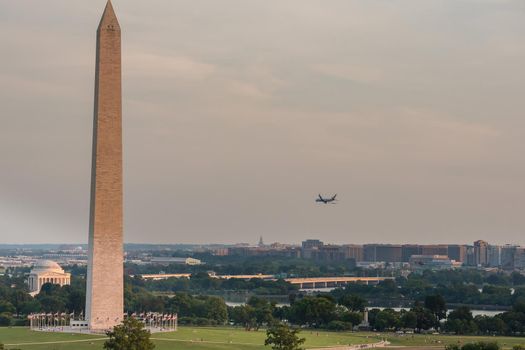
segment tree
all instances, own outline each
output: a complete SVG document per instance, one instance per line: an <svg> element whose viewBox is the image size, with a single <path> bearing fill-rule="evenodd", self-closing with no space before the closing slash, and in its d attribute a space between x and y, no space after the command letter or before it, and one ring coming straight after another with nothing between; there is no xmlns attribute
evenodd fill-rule
<svg viewBox="0 0 525 350"><path fill-rule="evenodd" d="M224 301L224 300L218 297L210 296L204 302L204 306L206 310L206 318L213 320L215 320L218 324L222 325L226 323L228 319L228 313L227 306Z"/></svg>
<svg viewBox="0 0 525 350"><path fill-rule="evenodd" d="M500 348L498 344L494 342L478 342L474 343L468 343L462 346L460 346L457 344L450 344L445 347L446 350L499 350Z"/></svg>
<svg viewBox="0 0 525 350"><path fill-rule="evenodd" d="M474 320L477 325L479 332L483 333L496 335L505 333L505 327L506 327L505 323L501 318L482 315L479 315L474 318Z"/></svg>
<svg viewBox="0 0 525 350"><path fill-rule="evenodd" d="M267 330L267 338L265 341L265 345L269 345L275 350L302 350L301 345L305 342L305 338L299 338L298 334L301 332L297 329L292 329L288 326L284 324L280 323L274 325Z"/></svg>
<svg viewBox="0 0 525 350"><path fill-rule="evenodd" d="M352 324L352 323L336 320L329 322L326 327L328 330L335 331L343 331L352 330L353 325Z"/></svg>
<svg viewBox="0 0 525 350"><path fill-rule="evenodd" d="M7 327L5 326L10 326L12 323L12 315L9 313L1 313L0 316L0 326Z"/></svg>
<svg viewBox="0 0 525 350"><path fill-rule="evenodd" d="M474 321L473 316L471 310L467 307L462 306L456 309L450 313L446 322L445 323L445 330L448 332L453 332L456 334L469 334L477 332L477 326Z"/></svg>
<svg viewBox="0 0 525 350"><path fill-rule="evenodd" d="M465 320L469 321L473 320L473 316L471 311L469 307L463 306L461 306L450 313L448 317L449 320L454 319Z"/></svg>
<svg viewBox="0 0 525 350"><path fill-rule="evenodd" d="M12 294L10 300L11 298L11 302L15 308L16 309L14 313L19 314L20 314L22 310L26 305L28 303L34 300L33 299L25 290L17 289L15 289Z"/></svg>
<svg viewBox="0 0 525 350"><path fill-rule="evenodd" d="M41 308L42 308L40 302L37 300L32 298L31 300L20 305L21 309L20 308L20 313L24 315L29 315L27 314L33 313L40 312Z"/></svg>
<svg viewBox="0 0 525 350"><path fill-rule="evenodd" d="M150 331L144 329L143 323L132 317L125 319L123 323L114 327L113 330L106 333L109 338L104 344L104 349L109 350L152 350L155 346L150 339Z"/></svg>
<svg viewBox="0 0 525 350"><path fill-rule="evenodd" d="M15 306L14 308L13 304L8 301L4 300L0 300L0 313L15 313L16 311Z"/></svg>
<svg viewBox="0 0 525 350"><path fill-rule="evenodd" d="M468 343L462 346L462 350L499 350L499 345L495 342L478 342L476 343Z"/></svg>
<svg viewBox="0 0 525 350"><path fill-rule="evenodd" d="M50 313L49 312L65 311L66 307L64 299L60 298L59 296L51 295L42 295L38 294L37 299L40 303L42 305L43 311Z"/></svg>
<svg viewBox="0 0 525 350"><path fill-rule="evenodd" d="M325 296L318 296L314 297L310 296L306 296L293 304L290 309L290 313L289 317L291 321L302 325L306 324L311 326L318 327L335 319L336 304L332 299Z"/></svg>
<svg viewBox="0 0 525 350"><path fill-rule="evenodd" d="M69 312L72 312L79 313L85 309L85 301L86 299L84 290L72 290L70 294L69 295L66 305Z"/></svg>
<svg viewBox="0 0 525 350"><path fill-rule="evenodd" d="M388 308L378 312L375 318L371 324L373 328L379 331L383 331L387 329L394 329L399 327L399 314L393 309Z"/></svg>
<svg viewBox="0 0 525 350"><path fill-rule="evenodd" d="M511 277L513 285L517 286L518 285L524 285L525 283L525 276L516 271L514 271L511 275Z"/></svg>
<svg viewBox="0 0 525 350"><path fill-rule="evenodd" d="M417 318L416 329L420 331L423 330L427 330L433 327L436 327L439 323L437 317L429 309L422 307L417 303L411 310L411 312L414 312Z"/></svg>
<svg viewBox="0 0 525 350"><path fill-rule="evenodd" d="M525 302L521 300L519 300L513 305L512 309L514 312L521 313L525 313Z"/></svg>
<svg viewBox="0 0 525 350"><path fill-rule="evenodd" d="M346 311L348 312L344 312L340 317L341 321L343 321L352 324L353 326L357 326L358 325L362 322L363 318L362 314L356 312L352 312Z"/></svg>
<svg viewBox="0 0 525 350"><path fill-rule="evenodd" d="M338 300L339 304L344 306L348 308L350 311L359 312L363 312L368 304L367 300L357 295L353 294L345 294Z"/></svg>
<svg viewBox="0 0 525 350"><path fill-rule="evenodd" d="M445 350L461 350L461 347L457 344L448 344L445 346Z"/></svg>
<svg viewBox="0 0 525 350"><path fill-rule="evenodd" d="M416 313L412 311L407 311L401 314L400 321L402 327L407 328L416 329L418 324L418 317Z"/></svg>
<svg viewBox="0 0 525 350"><path fill-rule="evenodd" d="M438 294L439 295L430 295L426 296L424 304L426 308L430 310L437 318L439 320L443 319L446 317L447 311L446 303L443 297L442 296Z"/></svg>
<svg viewBox="0 0 525 350"><path fill-rule="evenodd" d="M256 327L256 320L255 311L253 307L249 305L243 305L231 308L229 314L231 321L235 324L239 325L243 325L246 331L248 331Z"/></svg>
<svg viewBox="0 0 525 350"><path fill-rule="evenodd" d="M257 329L264 325L269 325L274 322L273 312L274 306L269 302L265 299L257 297L251 297L246 304L254 308L254 314L256 322L256 327Z"/></svg>

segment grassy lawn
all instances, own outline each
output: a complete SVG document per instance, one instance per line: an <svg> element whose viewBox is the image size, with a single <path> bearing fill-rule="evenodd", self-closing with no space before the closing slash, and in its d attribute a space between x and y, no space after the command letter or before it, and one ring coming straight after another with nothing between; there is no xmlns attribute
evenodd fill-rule
<svg viewBox="0 0 525 350"><path fill-rule="evenodd" d="M416 334L412 335L408 334L404 335L398 335L391 333L372 333L377 337L386 339L394 346L443 346L447 344L459 343L462 344L481 341L488 342L497 342L502 348L512 348L512 345L525 344L525 338L513 337L502 337L480 336L466 336L444 335L422 335ZM362 335L368 333L355 333L355 335Z"/></svg>
<svg viewBox="0 0 525 350"><path fill-rule="evenodd" d="M102 340L96 340L102 338L101 336L91 335L72 334L62 333L33 332L26 328L8 328L0 327L0 342L6 345L7 349L11 348L30 349L96 349L101 348ZM22 345L25 343L47 343L49 344L35 345ZM64 342L61 344L51 344L54 342ZM11 346L5 344L7 344L18 344ZM92 341L95 345L90 344Z"/></svg>
<svg viewBox="0 0 525 350"><path fill-rule="evenodd" d="M247 332L242 329L232 328L201 328L181 327L178 332L158 334L152 335L161 350L164 342L171 343L184 341L188 348L201 349L269 349L263 346L266 335L264 330ZM339 345L358 344L373 342L378 342L377 338L373 338L362 335L357 335L350 333L318 332L305 330L300 335L306 339L305 346L308 348ZM189 347L192 343L194 347Z"/></svg>
<svg viewBox="0 0 525 350"><path fill-rule="evenodd" d="M266 334L264 330L247 332L242 329L222 327L180 327L178 332L153 334L152 337L158 350L178 349L203 350L245 350L270 349L263 345ZM391 342L393 346L440 347L450 343L484 341L496 341L505 348L509 348L517 344L525 344L525 338L495 337L477 337L434 335L395 335L391 333L368 333L330 332L303 330L300 335L306 338L305 348L312 348L354 344L373 343L385 338ZM6 349L15 348L25 350L63 350L67 349L84 350L90 349L97 350L102 349L104 336L57 333L31 332L26 328L0 328L0 342L7 344Z"/></svg>
<svg viewBox="0 0 525 350"><path fill-rule="evenodd" d="M152 334L152 338L156 345L156 349L162 350L175 349L215 350L224 349L240 350L245 349L270 349L263 345L266 335L265 330L248 332L241 329L229 328L180 327L177 332ZM12 348L42 350L54 350L73 349L77 350L94 349L101 349L104 340L102 336L55 333L32 332L25 328L0 328L0 342L5 343L7 349ZM305 344L307 348L376 342L377 338L372 337L368 334L357 335L349 333L318 332L305 330L300 334L307 339Z"/></svg>

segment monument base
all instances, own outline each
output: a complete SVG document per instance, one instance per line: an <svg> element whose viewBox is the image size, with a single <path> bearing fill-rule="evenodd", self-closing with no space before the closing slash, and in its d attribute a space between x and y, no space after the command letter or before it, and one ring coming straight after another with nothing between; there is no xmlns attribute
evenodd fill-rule
<svg viewBox="0 0 525 350"><path fill-rule="evenodd" d="M75 319L74 314L69 315L64 313L50 313L48 314L43 313L39 314L32 314L28 316L31 331L72 333L85 334L96 334L103 335L112 329L104 330L93 330L89 328L89 322L83 318ZM177 314L173 315L154 313L144 313L137 317L135 315L127 317L133 317L144 323L144 329L148 330L152 333L171 332L177 331L178 325L178 319Z"/></svg>

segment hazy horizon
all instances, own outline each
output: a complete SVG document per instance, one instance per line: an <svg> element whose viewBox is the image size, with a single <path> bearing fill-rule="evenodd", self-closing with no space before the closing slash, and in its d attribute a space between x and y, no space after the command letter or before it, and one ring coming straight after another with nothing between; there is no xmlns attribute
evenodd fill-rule
<svg viewBox="0 0 525 350"><path fill-rule="evenodd" d="M124 241L124 245L140 245L163 246L172 246L176 245L191 246L211 246L215 245L224 246L229 246L249 244L251 246L258 246L259 242L259 236L256 241L223 242L210 242L200 243L184 242L170 243L148 242L134 242ZM314 237L307 237L302 240L318 239L326 245L334 244L339 245L353 244L358 245L374 244L395 245L413 244L426 245L466 245L473 246L473 242L435 242L431 243L407 242L376 242L372 241L368 242L340 242L324 241L321 239ZM82 245L87 246L89 242L66 242L44 243L36 243L32 242L26 243L6 243L0 242L0 247L7 246L47 246L68 245L66 246ZM264 241L264 245L268 246L274 243L279 243L288 245L301 246L302 241L292 242L284 242ZM513 246L518 244L517 243L509 242L502 245L509 245Z"/></svg>
<svg viewBox="0 0 525 350"><path fill-rule="evenodd" d="M122 29L123 53L124 208L124 241L156 244L257 242L261 234L266 242L300 243L304 239L317 238L327 243L471 243L479 238L495 244L525 244L525 164L520 150L525 149L525 40L525 2L520 0L361 0L220 1L112 0ZM0 1L0 162L0 243L87 243L95 55L95 34L106 0L50 0L43 4L28 0ZM338 194L338 205L315 204L317 194Z"/></svg>

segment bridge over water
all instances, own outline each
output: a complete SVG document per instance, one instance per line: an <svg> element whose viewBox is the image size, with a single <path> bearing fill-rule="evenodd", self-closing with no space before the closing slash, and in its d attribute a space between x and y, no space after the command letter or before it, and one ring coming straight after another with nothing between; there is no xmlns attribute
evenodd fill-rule
<svg viewBox="0 0 525 350"><path fill-rule="evenodd" d="M388 280L392 280L395 278L389 277L314 277L312 278L288 278L284 280L288 282L295 285L299 285L300 290L301 289L329 288L333 288L341 286L351 283L356 283L369 285L370 284L377 284L383 281Z"/></svg>
<svg viewBox="0 0 525 350"><path fill-rule="evenodd" d="M393 277L348 277L342 276L340 277L319 277L297 278L285 278L284 280L294 285L298 285L300 289L331 288L339 287L351 283L356 283L369 285L370 284L377 284L386 280L393 280ZM211 277L223 279L244 279L242 280L259 279L270 280L274 281L278 279L273 275L268 275L259 274L255 275L211 275ZM158 280L170 278L191 278L191 274L144 274L140 276L144 279Z"/></svg>

